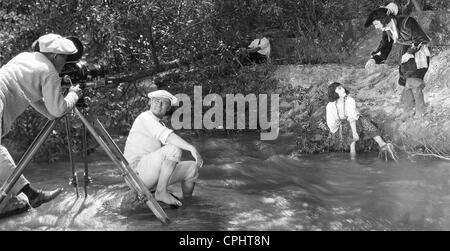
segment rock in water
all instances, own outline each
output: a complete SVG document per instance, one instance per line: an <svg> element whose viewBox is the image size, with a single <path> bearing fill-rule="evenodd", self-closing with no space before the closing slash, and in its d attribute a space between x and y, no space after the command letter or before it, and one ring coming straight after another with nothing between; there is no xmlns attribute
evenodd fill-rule
<svg viewBox="0 0 450 251"><path fill-rule="evenodd" d="M130 190L124 195L120 205L120 208L122 212L126 212L141 211L148 210L148 207L144 203L139 200L137 194L134 192Z"/></svg>
<svg viewBox="0 0 450 251"><path fill-rule="evenodd" d="M110 210L115 211L121 214L133 213L134 212L142 210L148 210L148 208L145 204L140 201L139 200L136 193L130 190L126 191L127 192L117 194L115 198L108 201L104 203L104 207L109 209Z"/></svg>
<svg viewBox="0 0 450 251"><path fill-rule="evenodd" d="M144 202L140 201L137 195L134 191L129 190L119 194L114 198L104 203L103 206L109 210L117 212L117 213L126 215L131 214L144 213L151 212L148 206ZM168 205L159 201L159 204L163 210L180 208L178 206ZM171 193L176 199L180 199L177 197L175 197L173 193Z"/></svg>
<svg viewBox="0 0 450 251"><path fill-rule="evenodd" d="M22 213L27 211L31 208L26 198L19 196L13 196L15 197L6 198L4 199L8 200L3 208L0 208L0 218L3 218Z"/></svg>

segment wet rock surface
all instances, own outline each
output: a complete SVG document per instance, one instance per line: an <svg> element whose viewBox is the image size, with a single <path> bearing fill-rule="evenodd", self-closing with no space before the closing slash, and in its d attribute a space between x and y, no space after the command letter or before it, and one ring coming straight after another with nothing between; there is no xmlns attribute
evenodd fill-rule
<svg viewBox="0 0 450 251"><path fill-rule="evenodd" d="M23 197L20 196L16 197L5 198L7 201L4 207L0 209L0 219L3 218L18 214L23 213L29 210L30 208L28 201Z"/></svg>

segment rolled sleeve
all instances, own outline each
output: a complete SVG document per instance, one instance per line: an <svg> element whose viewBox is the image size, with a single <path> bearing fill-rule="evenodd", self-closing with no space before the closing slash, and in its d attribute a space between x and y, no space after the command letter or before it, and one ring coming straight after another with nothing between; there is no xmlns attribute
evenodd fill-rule
<svg viewBox="0 0 450 251"><path fill-rule="evenodd" d="M166 128L164 129L166 130L162 130L164 131L160 134L159 139L162 144L166 144L167 142L167 140L169 136L173 131L173 130Z"/></svg>
<svg viewBox="0 0 450 251"><path fill-rule="evenodd" d="M339 128L339 124L336 122L340 119L337 116L336 110L334 105L333 104L335 103L328 103L327 107L326 108L326 119L327 125L332 133L335 133Z"/></svg>
<svg viewBox="0 0 450 251"><path fill-rule="evenodd" d="M377 49L373 52L372 53L372 57L376 62L376 64L382 64L388 57L392 49L393 43L393 39L390 38L386 31L385 30L382 34L382 38Z"/></svg>
<svg viewBox="0 0 450 251"><path fill-rule="evenodd" d="M249 48L254 48L258 47L259 41L259 39L256 39L252 41L248 47Z"/></svg>
<svg viewBox="0 0 450 251"><path fill-rule="evenodd" d="M356 107L356 103L354 99L350 97L348 97L346 101L346 112L348 117L348 121L351 122L355 121L359 119L359 112L358 112Z"/></svg>
<svg viewBox="0 0 450 251"><path fill-rule="evenodd" d="M45 105L50 114L56 117L62 117L66 112L74 107L79 97L76 93L70 92L65 98L61 93L61 78L56 74L52 74L45 80L42 89L42 93Z"/></svg>
<svg viewBox="0 0 450 251"><path fill-rule="evenodd" d="M158 140L163 144L166 144L169 136L173 131L163 125L151 115L147 115L145 118L145 122L144 124L146 128L144 129L149 133L150 133L152 137Z"/></svg>
<svg viewBox="0 0 450 251"><path fill-rule="evenodd" d="M270 43L268 39L267 38L263 38L260 43L259 46L261 49L262 50L268 48L270 45Z"/></svg>

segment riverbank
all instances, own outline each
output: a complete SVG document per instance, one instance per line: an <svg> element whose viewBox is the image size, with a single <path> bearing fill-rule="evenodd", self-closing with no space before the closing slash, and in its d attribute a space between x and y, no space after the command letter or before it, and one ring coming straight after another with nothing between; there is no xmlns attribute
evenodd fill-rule
<svg viewBox="0 0 450 251"><path fill-rule="evenodd" d="M448 98L450 94L450 70L448 66L450 62L450 50L446 50L433 57L430 68L425 78L426 86L424 90L428 113L421 119L408 118L404 120L398 120L402 112L397 107L402 87L397 84L398 76L398 66L379 65L370 71L366 71L363 66L343 65L291 65L278 67L274 76L278 81L277 93L281 93L280 98L280 124L282 133L295 134L298 138L299 152L304 153L322 152L335 149L328 149L327 137L328 132L325 121L325 108L327 101L327 85L331 82L339 82L345 85L357 101L359 110L370 117L376 124L382 132L382 136L396 144L406 151L430 149L437 153L450 151L450 102ZM364 146L365 150L371 150L371 143Z"/></svg>

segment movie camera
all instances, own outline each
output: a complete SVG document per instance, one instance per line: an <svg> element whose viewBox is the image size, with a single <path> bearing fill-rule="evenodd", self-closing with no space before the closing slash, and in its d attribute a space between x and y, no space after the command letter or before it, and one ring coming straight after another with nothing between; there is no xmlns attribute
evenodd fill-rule
<svg viewBox="0 0 450 251"><path fill-rule="evenodd" d="M83 61L76 62L69 62L65 64L63 69L60 74L60 76L62 79L62 85L65 86L69 84L74 85L79 84L81 89L92 87L105 86L103 85L113 84L113 81L107 79L107 71L105 66L98 64L89 64Z"/></svg>

